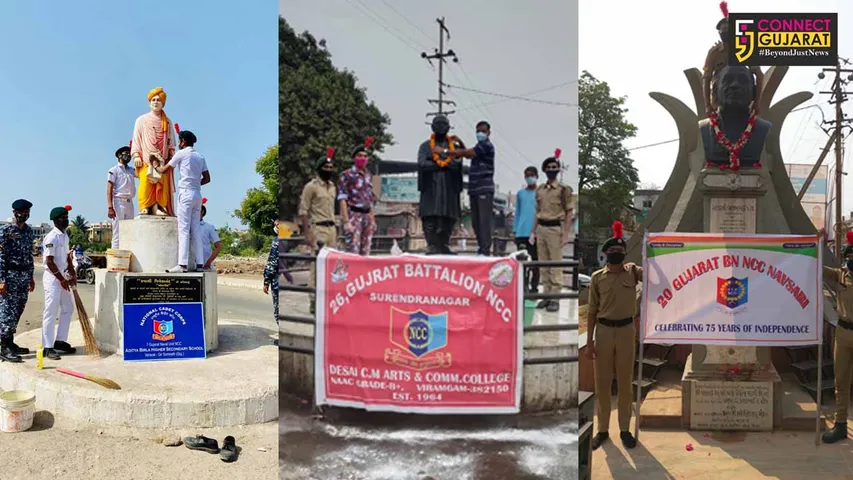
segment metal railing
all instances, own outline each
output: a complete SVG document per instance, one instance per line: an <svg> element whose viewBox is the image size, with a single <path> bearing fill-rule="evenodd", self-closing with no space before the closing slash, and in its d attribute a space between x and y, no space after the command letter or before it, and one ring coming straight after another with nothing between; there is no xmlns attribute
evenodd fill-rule
<svg viewBox="0 0 853 480"><path fill-rule="evenodd" d="M577 240L575 239L574 258L557 261L538 261L524 260L525 254L520 254L521 263L525 271L530 268L564 268L562 272L571 274L571 290L553 293L532 293L525 291L523 300L550 300L577 299L579 295L578 290L578 271L580 263L578 256ZM523 334L547 332L578 331L578 324L567 324L527 325L523 326ZM577 355L531 358L525 358L522 362L526 365L535 365L569 363L575 363L579 360ZM300 324L316 326L316 317L284 313L280 309L279 320ZM316 262L316 255L282 252L279 255L279 262L302 262L311 263ZM279 291L309 294L313 294L317 291L314 287L305 285L293 285L281 283L279 287ZM304 348L279 344L279 349L290 352L311 355L315 353L313 348ZM374 236L374 241L378 238L408 239L414 237ZM292 238L286 240L304 240L300 238ZM318 252L323 244L318 244Z"/></svg>

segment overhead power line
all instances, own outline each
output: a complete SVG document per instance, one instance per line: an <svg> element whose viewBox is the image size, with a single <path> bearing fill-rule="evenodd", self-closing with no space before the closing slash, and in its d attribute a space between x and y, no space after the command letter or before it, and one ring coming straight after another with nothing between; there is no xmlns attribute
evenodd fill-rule
<svg viewBox="0 0 853 480"><path fill-rule="evenodd" d="M529 96L557 89L577 82L579 80L575 79L558 84L549 86L544 88L529 92L523 93L516 96L523 97L529 97ZM483 107L507 102L516 100L512 98L508 99L503 97L502 99L478 104ZM477 108L477 104L473 106L457 109L458 112L470 110Z"/></svg>
<svg viewBox="0 0 853 480"><path fill-rule="evenodd" d="M579 105L570 103L536 99L522 96L504 94L502 93L492 92L450 84L444 84L449 88L476 93L479 94L499 97L514 100L524 101L534 103L547 104L561 106L576 107Z"/></svg>

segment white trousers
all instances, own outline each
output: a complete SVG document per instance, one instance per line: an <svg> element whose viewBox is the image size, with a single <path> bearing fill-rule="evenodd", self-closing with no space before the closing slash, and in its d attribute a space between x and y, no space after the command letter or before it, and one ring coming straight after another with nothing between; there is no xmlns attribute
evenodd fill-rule
<svg viewBox="0 0 853 480"><path fill-rule="evenodd" d="M119 249L119 225L120 220L131 220L134 216L134 208L132 199L125 199L114 197L112 201L114 212L115 210L115 218L111 219L112 227L112 232L111 249Z"/></svg>
<svg viewBox="0 0 853 480"><path fill-rule="evenodd" d="M67 342L70 325L75 306L71 292L64 290L59 282L48 270L43 273L43 285L45 293L45 305L43 314L42 341L43 348L53 348L56 340ZM57 317L59 317L59 325L57 330Z"/></svg>
<svg viewBox="0 0 853 480"><path fill-rule="evenodd" d="M190 266L189 257L191 247L194 258L195 265L202 265L207 261L203 257L202 239L200 225L200 220L202 201L202 197L200 191L181 189L179 192L179 199L177 215L179 240L178 261L178 265Z"/></svg>

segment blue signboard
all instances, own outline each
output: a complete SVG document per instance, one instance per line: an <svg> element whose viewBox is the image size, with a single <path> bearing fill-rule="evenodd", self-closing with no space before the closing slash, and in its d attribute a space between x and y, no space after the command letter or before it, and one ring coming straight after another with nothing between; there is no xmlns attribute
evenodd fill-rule
<svg viewBox="0 0 853 480"><path fill-rule="evenodd" d="M180 275L182 276L125 276L123 288L123 357L125 361L146 361L206 358L203 298L202 292L203 276Z"/></svg>

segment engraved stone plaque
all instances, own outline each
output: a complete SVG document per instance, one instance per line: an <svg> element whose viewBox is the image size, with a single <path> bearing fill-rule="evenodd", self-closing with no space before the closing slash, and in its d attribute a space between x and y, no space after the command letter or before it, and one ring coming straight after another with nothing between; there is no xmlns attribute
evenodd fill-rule
<svg viewBox="0 0 853 480"><path fill-rule="evenodd" d="M710 198L710 232L715 233L755 233L756 227L756 198Z"/></svg>
<svg viewBox="0 0 853 480"><path fill-rule="evenodd" d="M693 382L690 401L690 429L695 430L730 430L771 431L773 427L773 382L747 382L703 381Z"/></svg>

